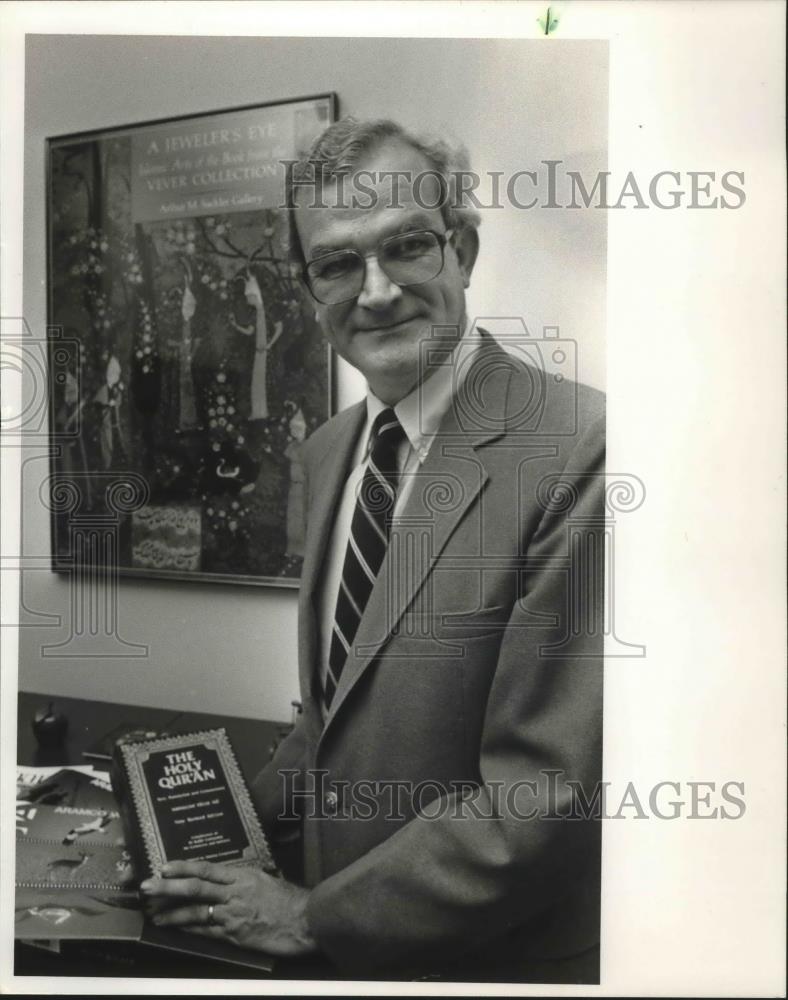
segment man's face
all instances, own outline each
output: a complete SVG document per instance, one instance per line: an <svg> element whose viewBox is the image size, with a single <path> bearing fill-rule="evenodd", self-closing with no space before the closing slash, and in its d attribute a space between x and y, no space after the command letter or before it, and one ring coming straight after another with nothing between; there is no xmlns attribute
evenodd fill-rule
<svg viewBox="0 0 788 1000"><path fill-rule="evenodd" d="M331 306L314 301L317 316L326 336L342 358L361 371L378 398L393 406L419 383L420 343L435 326L456 328L456 337L462 334L465 321L465 298L478 244L474 230L455 235L446 245L442 273L422 284L401 287L389 279L374 256L367 257L364 284L357 298ZM364 175L360 180L365 189L375 188L374 200L359 192L357 200L372 207L350 208L356 188L349 177L341 199L335 186L326 187L316 200L310 190L301 196L295 217L306 262L332 251L351 248L362 255L374 254L382 239L412 230L430 230L443 235L447 229L440 208L423 208L439 202L439 189L435 177L425 177L415 187L410 180L393 181L382 172L405 171L414 178L433 169L420 153L399 140L387 140L368 153L355 168ZM311 207L313 200L327 207Z"/></svg>

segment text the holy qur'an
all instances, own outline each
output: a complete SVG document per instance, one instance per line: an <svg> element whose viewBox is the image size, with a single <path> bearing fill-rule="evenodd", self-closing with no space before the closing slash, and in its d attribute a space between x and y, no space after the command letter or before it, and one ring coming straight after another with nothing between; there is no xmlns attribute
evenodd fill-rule
<svg viewBox="0 0 788 1000"><path fill-rule="evenodd" d="M164 774L158 781L159 787L167 789L183 785L194 784L217 779L215 769L207 768L203 770L201 761L194 758L194 751L184 751L166 755L167 764L164 768Z"/></svg>

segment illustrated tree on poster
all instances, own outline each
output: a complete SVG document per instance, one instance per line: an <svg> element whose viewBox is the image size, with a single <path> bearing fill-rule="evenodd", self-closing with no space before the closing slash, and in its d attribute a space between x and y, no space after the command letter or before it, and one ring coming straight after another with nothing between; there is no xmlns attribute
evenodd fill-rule
<svg viewBox="0 0 788 1000"><path fill-rule="evenodd" d="M137 374L148 375L148 396L156 376L156 340L152 307L144 291L143 266L131 232L106 212L110 179L116 185L123 170L112 170L123 144L110 142L103 150L95 141L62 151L54 172L58 190L57 207L53 221L53 251L56 260L55 321L67 316L69 333L79 340L80 350L67 379L62 405L56 413L65 431L79 420L81 429L78 452L86 484L88 505L94 503L91 469L134 468L140 464L129 421L128 398ZM134 366L135 353L143 362Z"/></svg>
<svg viewBox="0 0 788 1000"><path fill-rule="evenodd" d="M269 339L265 307L259 283L248 267L244 276L244 297L255 313L255 322L246 326L239 324L233 312L231 316L231 323L238 332L245 336L254 336L255 354L251 386L251 419L267 419L269 415L267 384L267 361L269 353L281 336L283 329L282 320L276 322L272 335Z"/></svg>

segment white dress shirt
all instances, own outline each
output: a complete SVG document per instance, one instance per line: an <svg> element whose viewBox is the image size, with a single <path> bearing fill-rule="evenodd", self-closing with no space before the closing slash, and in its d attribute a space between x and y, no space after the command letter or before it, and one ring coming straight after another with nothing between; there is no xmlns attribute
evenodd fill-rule
<svg viewBox="0 0 788 1000"><path fill-rule="evenodd" d="M476 338L470 338L468 324L453 354L454 363L441 365L420 385L392 408L406 434L398 451L399 486L393 514L394 518L401 512L415 481L413 474L426 460L442 420L449 407L453 394L461 384L470 359L477 346ZM318 607L320 643L319 664L321 690L324 685L327 669L337 601L347 545L359 487L365 472L371 444L371 429L378 414L388 407L368 388L366 397L367 417L356 444L350 472L341 495L326 552L322 580L318 590Z"/></svg>

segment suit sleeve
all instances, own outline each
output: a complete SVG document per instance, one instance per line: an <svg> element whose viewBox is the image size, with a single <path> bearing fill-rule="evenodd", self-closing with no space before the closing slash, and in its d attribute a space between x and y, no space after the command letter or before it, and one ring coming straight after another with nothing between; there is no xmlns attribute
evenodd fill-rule
<svg viewBox="0 0 788 1000"><path fill-rule="evenodd" d="M290 830L300 818L293 809L293 792L302 787L306 750L303 721L303 716L299 716L296 726L279 745L271 761L257 775L251 785L250 791L266 833L274 839Z"/></svg>
<svg viewBox="0 0 788 1000"><path fill-rule="evenodd" d="M311 931L322 949L337 965L355 969L413 966L434 961L437 956L455 957L524 923L571 889L597 855L600 823L557 818L572 810L572 782L579 783L588 800L601 776L604 422L590 426L573 450L560 478L575 498L570 512L560 503L548 505L528 545L526 580L503 637L486 709L479 762L481 785L471 793L457 794L435 819L420 814L367 854L318 885L311 894L307 913ZM566 619L579 595L584 629ZM553 626L531 628L534 612L554 618ZM581 568L585 576L581 586L576 583ZM592 552L590 563L578 561Z"/></svg>

